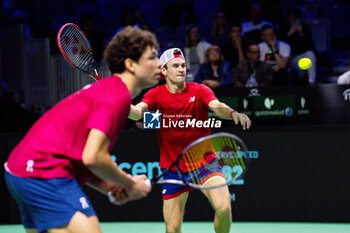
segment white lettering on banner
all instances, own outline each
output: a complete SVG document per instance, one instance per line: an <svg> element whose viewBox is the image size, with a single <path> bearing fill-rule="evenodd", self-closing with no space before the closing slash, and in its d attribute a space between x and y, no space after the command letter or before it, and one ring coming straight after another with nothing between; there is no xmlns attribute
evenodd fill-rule
<svg viewBox="0 0 350 233"><path fill-rule="evenodd" d="M202 128L203 126L203 121L197 121L196 124L196 128Z"/></svg>
<svg viewBox="0 0 350 233"><path fill-rule="evenodd" d="M345 102L346 101L350 101L350 89L345 90L343 93Z"/></svg>
<svg viewBox="0 0 350 233"><path fill-rule="evenodd" d="M195 119L188 119L187 122L186 127L192 127L192 129L195 125L195 121L196 123Z"/></svg>
<svg viewBox="0 0 350 233"><path fill-rule="evenodd" d="M162 127L165 128L177 128L175 127L184 128L190 128L188 127L195 128L220 128L222 123L220 120L216 120L215 118L209 118L209 119L204 121L200 120L193 119L179 120L175 121L170 118L168 119L163 118L163 122Z"/></svg>
<svg viewBox="0 0 350 233"><path fill-rule="evenodd" d="M184 121L179 121L179 127L182 128L184 127Z"/></svg>

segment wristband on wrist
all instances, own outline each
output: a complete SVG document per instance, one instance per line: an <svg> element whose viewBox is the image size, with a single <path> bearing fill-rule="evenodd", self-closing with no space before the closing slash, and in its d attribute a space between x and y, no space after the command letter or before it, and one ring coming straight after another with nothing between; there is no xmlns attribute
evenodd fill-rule
<svg viewBox="0 0 350 233"><path fill-rule="evenodd" d="M236 110L232 110L230 113L231 120L232 119L233 119L232 115L235 111Z"/></svg>

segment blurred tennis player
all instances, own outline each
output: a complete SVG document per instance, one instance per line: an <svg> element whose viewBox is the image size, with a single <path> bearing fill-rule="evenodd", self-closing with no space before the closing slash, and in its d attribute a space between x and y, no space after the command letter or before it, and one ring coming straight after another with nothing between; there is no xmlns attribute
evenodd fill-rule
<svg viewBox="0 0 350 233"><path fill-rule="evenodd" d="M142 118L145 111L152 111L159 110L165 122L174 122L181 120L192 119L204 121L208 120L209 107L219 118L234 120L235 124L241 124L244 130L250 128L251 122L247 115L236 112L228 106L217 99L211 89L202 84L185 82L186 72L185 60L182 51L176 48L165 51L160 57L161 65L161 71L165 78L166 84L154 88L147 92L140 103L131 107L129 118L134 120L138 120ZM167 128L163 127L158 131L158 135L160 150L160 167L165 170L173 163L180 154L184 148L197 139L210 134L210 128L188 128L179 126L170 128L171 123L168 123ZM164 203L163 204L163 213L166 225L166 230L168 233L181 232L181 228L185 205L191 188L178 185L165 184L162 191ZM222 188L202 191L209 200L215 212L214 227L217 233L229 232L232 220L231 211L231 205L228 187L226 186ZM221 184L225 182L223 176L215 176L207 181L205 185ZM164 179L180 179L175 171L172 173L168 173Z"/></svg>
<svg viewBox="0 0 350 233"><path fill-rule="evenodd" d="M158 82L160 71L160 62L157 55L158 44L154 35L149 32L129 27L114 37L108 45L104 55L105 60L110 70L113 75L84 88L60 102L40 118L11 153L5 165L5 176L7 185L12 195L18 203L26 232L58 232L91 233L101 232L98 219L92 206L80 186L86 182L103 193L112 192L118 204L144 197L150 192L150 187L145 182L147 178L143 176L130 177L119 168L110 157L109 153L124 126L129 114L131 99L140 93L142 89L153 86Z"/></svg>

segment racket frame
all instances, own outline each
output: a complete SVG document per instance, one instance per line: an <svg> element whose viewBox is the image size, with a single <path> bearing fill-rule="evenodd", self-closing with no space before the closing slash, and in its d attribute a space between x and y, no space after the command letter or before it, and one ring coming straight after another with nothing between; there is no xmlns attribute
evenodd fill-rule
<svg viewBox="0 0 350 233"><path fill-rule="evenodd" d="M92 50L91 45L88 39L83 31L75 24L71 23L67 23L61 27L57 35L57 40L58 46L60 50L61 54L62 54L66 61L74 67L82 71L87 73L90 77L97 81L103 80L102 79L96 68L96 64L94 59L92 56L92 67L90 71L88 70L83 69L79 67L71 61L65 52L62 46L61 41L61 34L63 30L67 27L71 26L76 28L78 31L84 38L87 43L91 53L92 53ZM93 71L94 73L94 74L92 73Z"/></svg>

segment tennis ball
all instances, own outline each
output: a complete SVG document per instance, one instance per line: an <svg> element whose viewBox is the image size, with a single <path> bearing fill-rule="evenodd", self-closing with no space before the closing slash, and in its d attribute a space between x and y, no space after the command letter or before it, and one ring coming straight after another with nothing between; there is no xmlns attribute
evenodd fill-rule
<svg viewBox="0 0 350 233"><path fill-rule="evenodd" d="M301 58L298 62L298 67L302 70L308 70L312 65L312 63L310 59L308 58Z"/></svg>

